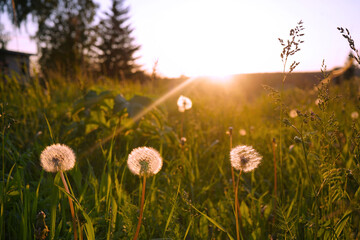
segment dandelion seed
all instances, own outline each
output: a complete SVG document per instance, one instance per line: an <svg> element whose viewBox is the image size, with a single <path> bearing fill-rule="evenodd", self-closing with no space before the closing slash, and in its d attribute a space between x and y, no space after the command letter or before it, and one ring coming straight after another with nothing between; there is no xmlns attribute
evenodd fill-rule
<svg viewBox="0 0 360 240"><path fill-rule="evenodd" d="M71 170L74 167L76 159L75 155L72 149L69 147L63 144L53 144L53 145L46 147L42 152L40 156L41 165L44 170L48 172L52 172L65 171Z"/></svg>
<svg viewBox="0 0 360 240"><path fill-rule="evenodd" d="M245 136L247 133L245 129L241 129L240 128L239 133L241 136Z"/></svg>
<svg viewBox="0 0 360 240"><path fill-rule="evenodd" d="M296 118L298 116L297 111L293 109L293 110L290 111L289 116L292 118Z"/></svg>
<svg viewBox="0 0 360 240"><path fill-rule="evenodd" d="M184 96L181 95L178 100L177 102L178 108L179 111L181 112L185 112L185 110L187 110L191 109L192 105L192 101L188 98Z"/></svg>
<svg viewBox="0 0 360 240"><path fill-rule="evenodd" d="M157 174L161 169L162 167L162 159L159 152L156 150L152 148L148 147L140 147L132 150L128 157L127 163L128 167L132 173L137 175L144 176L149 176Z"/></svg>
<svg viewBox="0 0 360 240"><path fill-rule="evenodd" d="M351 118L354 119L358 119L359 115L360 114L356 111L355 111L351 113Z"/></svg>
<svg viewBox="0 0 360 240"><path fill-rule="evenodd" d="M250 146L242 145L241 145L232 149L230 153L230 159L232 167L238 170L243 170L241 171L247 172L251 171L256 168L260 164L262 157L259 153Z"/></svg>

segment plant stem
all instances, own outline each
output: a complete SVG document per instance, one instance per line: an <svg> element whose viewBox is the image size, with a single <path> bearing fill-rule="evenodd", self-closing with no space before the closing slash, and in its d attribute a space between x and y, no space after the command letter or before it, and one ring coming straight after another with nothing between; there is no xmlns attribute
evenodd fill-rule
<svg viewBox="0 0 360 240"><path fill-rule="evenodd" d="M233 187L234 193L235 191L236 186L235 183L235 179L233 167L231 166L232 181ZM229 143L230 147L230 152L232 149L232 127L229 127L229 139L230 139Z"/></svg>
<svg viewBox="0 0 360 240"><path fill-rule="evenodd" d="M134 236L133 240L136 240L138 237L141 225L142 218L143 214L143 209L145 197L145 191L146 181L146 177L144 174L143 179L142 193L140 209L140 214L137 227L136 232Z"/></svg>
<svg viewBox="0 0 360 240"><path fill-rule="evenodd" d="M74 240L77 240L77 221L75 215L75 213L72 200L68 195L69 204L72 217L73 225L74 236ZM64 186L67 193L70 195L70 192L63 173L64 172L60 171L60 175Z"/></svg>
<svg viewBox="0 0 360 240"><path fill-rule="evenodd" d="M273 154L274 168L274 193L273 204L274 212L275 213L277 201L277 173L276 156L275 148L276 148L275 138L273 138L272 145ZM273 219L273 226L275 223L275 215L274 213Z"/></svg>
<svg viewBox="0 0 360 240"><path fill-rule="evenodd" d="M238 201L239 200L236 200L237 204L235 204L235 211L237 215L236 216L236 220L239 220L241 226L242 219L241 221L241 216L240 207ZM234 170L232 166L231 165L232 182L234 194L238 195L235 193L237 188L236 186L235 179ZM229 127L229 137L230 141L229 142L230 148L230 152L232 149L232 131L233 131L232 127ZM240 226L240 230L242 233L242 229ZM238 228L238 223L237 226Z"/></svg>
<svg viewBox="0 0 360 240"><path fill-rule="evenodd" d="M242 171L240 169L240 171L236 185L235 192L235 212L236 228L237 240L240 240L239 225L239 219L238 214L240 214L240 212L238 208L239 208L238 197L238 190L239 182L241 175Z"/></svg>

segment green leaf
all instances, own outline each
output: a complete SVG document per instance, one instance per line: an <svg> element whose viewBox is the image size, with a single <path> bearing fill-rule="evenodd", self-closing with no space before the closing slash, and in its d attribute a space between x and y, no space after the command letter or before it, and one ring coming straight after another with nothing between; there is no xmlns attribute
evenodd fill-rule
<svg viewBox="0 0 360 240"><path fill-rule="evenodd" d="M233 240L233 237L218 223L213 219L208 216L204 213L199 210L194 206L191 204L189 205L193 208L199 213L203 216L209 221L212 223L218 228L224 232L228 235L229 239Z"/></svg>
<svg viewBox="0 0 360 240"><path fill-rule="evenodd" d="M352 213L352 210L347 210L343 216L336 225L336 229L335 232L337 237L339 238L344 228Z"/></svg>
<svg viewBox="0 0 360 240"><path fill-rule="evenodd" d="M151 99L146 97L135 95L134 97L130 99L128 109L127 108L129 116L129 117L133 118L139 113L147 106L151 104Z"/></svg>
<svg viewBox="0 0 360 240"><path fill-rule="evenodd" d="M55 184L58 188L58 189L64 193L73 200L73 201L79 209L84 217L86 221L85 226L85 231L88 238L89 239L95 239L95 233L92 222L91 218L88 215L77 200L74 196L68 193L67 192L65 189L57 184Z"/></svg>
<svg viewBox="0 0 360 240"><path fill-rule="evenodd" d="M114 102L113 113L115 114L127 108L128 108L129 104L129 103L124 97L119 94L116 97L115 95Z"/></svg>

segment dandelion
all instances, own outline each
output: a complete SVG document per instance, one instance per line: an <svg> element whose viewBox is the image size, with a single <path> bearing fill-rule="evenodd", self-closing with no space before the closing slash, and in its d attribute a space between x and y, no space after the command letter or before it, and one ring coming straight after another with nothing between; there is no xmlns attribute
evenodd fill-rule
<svg viewBox="0 0 360 240"><path fill-rule="evenodd" d="M254 150L251 146L241 145L232 149L230 153L230 159L232 167L236 169L236 170L240 170L244 172L248 172L253 170L260 164L262 157L259 153Z"/></svg>
<svg viewBox="0 0 360 240"><path fill-rule="evenodd" d="M136 240L138 237L140 230L143 213L143 209L144 205L145 195L146 177L157 174L161 170L162 166L162 159L160 153L156 150L152 148L148 147L140 147L136 148L129 154L127 162L128 167L132 173L143 177L141 202L140 209L140 214L137 227L136 232L133 239Z"/></svg>
<svg viewBox="0 0 360 240"><path fill-rule="evenodd" d="M187 110L191 109L192 105L192 101L188 98L184 96L181 95L178 99L177 102L179 112L185 112L185 110ZM184 122L185 114L182 114L181 123L181 137L184 137ZM183 150L183 145L181 145L181 146Z"/></svg>
<svg viewBox="0 0 360 240"><path fill-rule="evenodd" d="M289 112L289 116L292 118L296 118L298 115L296 110L294 109Z"/></svg>
<svg viewBox="0 0 360 240"><path fill-rule="evenodd" d="M245 129L241 129L240 128L239 133L241 136L245 136L247 133Z"/></svg>
<svg viewBox="0 0 360 240"><path fill-rule="evenodd" d="M183 147L184 147L187 140L185 137L181 137L180 143L182 148Z"/></svg>
<svg viewBox="0 0 360 240"><path fill-rule="evenodd" d="M74 167L76 159L74 152L71 148L63 144L53 144L53 145L46 147L42 152L40 156L40 163L43 169L48 172L59 172L65 189L68 194L71 194L63 172L70 170ZM72 200L68 195L69 204L73 222L74 239L77 240L77 218L75 217L75 213Z"/></svg>
<svg viewBox="0 0 360 240"><path fill-rule="evenodd" d="M181 95L178 99L177 103L179 112L185 112L185 110L187 110L191 109L192 105L192 101L187 97Z"/></svg>
<svg viewBox="0 0 360 240"><path fill-rule="evenodd" d="M145 175L148 176L154 175L158 173L162 167L162 159L158 151L152 148L148 147L140 147L135 149L129 154L127 162L128 166L128 167L133 174L143 176Z"/></svg>
<svg viewBox="0 0 360 240"><path fill-rule="evenodd" d="M354 119L358 119L359 115L360 114L356 111L355 111L351 113L351 118Z"/></svg>
<svg viewBox="0 0 360 240"><path fill-rule="evenodd" d="M42 152L40 156L41 165L44 170L48 172L53 172L66 171L70 170L74 167L75 163L75 155L72 149L69 147L65 145L61 144L53 144L53 145L46 147Z"/></svg>
<svg viewBox="0 0 360 240"><path fill-rule="evenodd" d="M230 153L230 158L231 164L233 168L240 171L236 185L235 190L235 213L236 227L237 239L240 240L239 229L238 216L240 216L240 220L241 222L241 217L239 209L238 194L238 189L240 177L242 172L248 172L253 170L260 164L262 157L259 153L258 153L250 146L243 145L239 145L231 150Z"/></svg>

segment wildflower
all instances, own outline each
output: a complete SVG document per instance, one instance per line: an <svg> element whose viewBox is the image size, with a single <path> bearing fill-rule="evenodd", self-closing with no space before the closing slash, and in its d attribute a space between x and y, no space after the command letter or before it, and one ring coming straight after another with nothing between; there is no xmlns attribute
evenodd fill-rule
<svg viewBox="0 0 360 240"><path fill-rule="evenodd" d="M230 155L230 159L232 167L238 170L243 170L241 171L247 172L251 171L257 167L260 163L261 162L262 156L257 152L250 146L243 145L239 145L231 150Z"/></svg>
<svg viewBox="0 0 360 240"><path fill-rule="evenodd" d="M191 109L192 105L192 101L188 98L184 96L181 95L178 100L177 102L178 108L179 111L181 112L185 112L185 110L187 110Z"/></svg>
<svg viewBox="0 0 360 240"><path fill-rule="evenodd" d="M182 137L180 141L182 147L183 146L184 146L187 140L185 137Z"/></svg>
<svg viewBox="0 0 360 240"><path fill-rule="evenodd" d="M323 101L322 100L318 98L318 99L315 100L315 105L318 105L323 103Z"/></svg>
<svg viewBox="0 0 360 240"><path fill-rule="evenodd" d="M359 115L360 114L356 111L355 111L351 113L351 118L354 119L358 119Z"/></svg>
<svg viewBox="0 0 360 240"><path fill-rule="evenodd" d="M239 133L241 136L245 136L247 132L246 131L245 129L241 129L240 128Z"/></svg>
<svg viewBox="0 0 360 240"><path fill-rule="evenodd" d="M293 110L290 111L289 116L292 118L294 118L298 116L297 111L293 109Z"/></svg>
<svg viewBox="0 0 360 240"><path fill-rule="evenodd" d="M294 144L293 144L289 146L289 152L292 152L295 146Z"/></svg>
<svg viewBox="0 0 360 240"><path fill-rule="evenodd" d="M127 163L128 167L132 173L137 175L144 176L150 176L156 174L161 170L162 166L162 159L159 152L156 150L152 148L148 147L140 147L132 150L128 157Z"/></svg>
<svg viewBox="0 0 360 240"><path fill-rule="evenodd" d="M75 155L72 149L69 147L63 144L54 144L46 147L42 152L40 156L41 165L44 170L48 172L54 172L71 170L74 167L76 159Z"/></svg>

